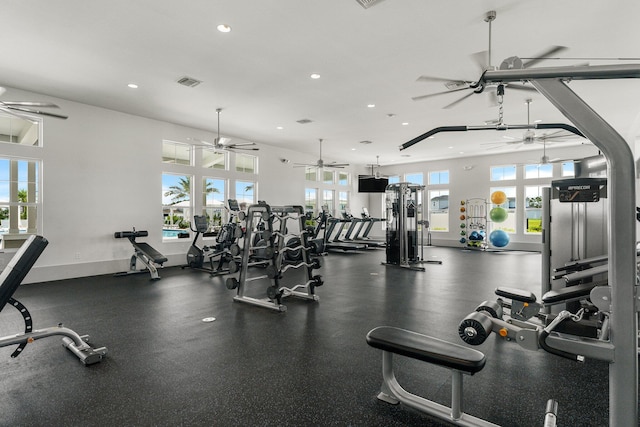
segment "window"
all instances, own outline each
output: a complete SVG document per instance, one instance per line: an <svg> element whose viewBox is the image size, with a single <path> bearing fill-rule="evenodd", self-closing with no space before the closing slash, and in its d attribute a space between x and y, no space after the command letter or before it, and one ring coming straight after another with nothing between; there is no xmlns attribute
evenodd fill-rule
<svg viewBox="0 0 640 427"><path fill-rule="evenodd" d="M449 190L429 190L429 227L431 231L449 231Z"/></svg>
<svg viewBox="0 0 640 427"><path fill-rule="evenodd" d="M333 213L335 208L334 203L334 191L332 190L324 190L323 193L323 204L327 206L330 213Z"/></svg>
<svg viewBox="0 0 640 427"><path fill-rule="evenodd" d="M313 188L306 188L305 191L305 212L310 211L315 213L313 214L317 213L317 189Z"/></svg>
<svg viewBox="0 0 640 427"><path fill-rule="evenodd" d="M163 232L163 239L175 239L180 235L189 231L191 214L191 187L192 177L183 175L162 173L162 198L164 225Z"/></svg>
<svg viewBox="0 0 640 427"><path fill-rule="evenodd" d="M505 192L506 198L505 202L499 205L491 204L488 206L491 231L499 229L509 233L516 233L516 187L493 187L489 190L491 195L496 191L500 191ZM500 218L496 210L493 219L490 211L494 208L503 208L506 212L506 218L501 222L494 221L494 218Z"/></svg>
<svg viewBox="0 0 640 427"><path fill-rule="evenodd" d="M22 233L37 233L39 229L38 218L38 210L40 210L39 179L40 160L29 160L0 158L0 234L3 234L4 248L19 247L24 239L14 239L20 243L13 244L14 240L9 235L18 235Z"/></svg>
<svg viewBox="0 0 640 427"><path fill-rule="evenodd" d="M225 208L226 182L224 179L214 178L203 178L203 213L207 218L210 229L217 230L228 220L227 215L227 211Z"/></svg>
<svg viewBox="0 0 640 427"><path fill-rule="evenodd" d="M341 185L345 186L349 185L349 173L345 172L339 172L338 175L338 184Z"/></svg>
<svg viewBox="0 0 640 427"><path fill-rule="evenodd" d="M305 167L305 180L308 181L317 181L317 168L315 167Z"/></svg>
<svg viewBox="0 0 640 427"><path fill-rule="evenodd" d="M202 148L202 167L215 169L226 170L226 164L227 154L222 151L218 151L206 148Z"/></svg>
<svg viewBox="0 0 640 427"><path fill-rule="evenodd" d="M543 186L524 186L525 198L525 233L530 234L540 234L542 231L542 190Z"/></svg>
<svg viewBox="0 0 640 427"><path fill-rule="evenodd" d="M571 177L575 176L575 168L574 163L575 162L572 161L568 162L563 162L561 167L562 171L562 176L565 177Z"/></svg>
<svg viewBox="0 0 640 427"><path fill-rule="evenodd" d="M531 164L525 165L525 179L548 178L553 177L553 165L548 163L549 164Z"/></svg>
<svg viewBox="0 0 640 427"><path fill-rule="evenodd" d="M323 179L323 183L326 184L333 184L334 182L334 172L329 170L323 170L322 173Z"/></svg>
<svg viewBox="0 0 640 427"><path fill-rule="evenodd" d="M242 210L246 209L250 205L256 203L256 191L254 182L244 181L236 181L235 190L235 196Z"/></svg>
<svg viewBox="0 0 640 427"><path fill-rule="evenodd" d="M349 193L345 191L341 191L339 192L338 193L338 209L341 211L346 210L348 207L349 197Z"/></svg>
<svg viewBox="0 0 640 427"><path fill-rule="evenodd" d="M437 171L435 172L430 172L429 175L429 184L432 185L449 184L449 171Z"/></svg>
<svg viewBox="0 0 640 427"><path fill-rule="evenodd" d="M389 176L388 180L388 184L396 184L400 182L400 177L398 176ZM383 198L384 200L384 195Z"/></svg>
<svg viewBox="0 0 640 427"><path fill-rule="evenodd" d="M163 143L162 155L163 157L163 163L168 163L186 165L192 165L192 158L191 154L192 150L192 146L187 144L165 140Z"/></svg>
<svg viewBox="0 0 640 427"><path fill-rule="evenodd" d="M29 120L11 116L0 115L0 142L4 142L18 144L24 146L41 146L41 125L43 119L29 116Z"/></svg>
<svg viewBox="0 0 640 427"><path fill-rule="evenodd" d="M414 184L421 185L423 184L423 174L421 173L414 173L410 174L405 174L406 182Z"/></svg>
<svg viewBox="0 0 640 427"><path fill-rule="evenodd" d="M257 172L257 158L258 157L246 154L238 153L236 155L236 171L241 172L256 174Z"/></svg>
<svg viewBox="0 0 640 427"><path fill-rule="evenodd" d="M505 166L491 167L491 174L490 181L516 180L516 167L514 164L509 166Z"/></svg>

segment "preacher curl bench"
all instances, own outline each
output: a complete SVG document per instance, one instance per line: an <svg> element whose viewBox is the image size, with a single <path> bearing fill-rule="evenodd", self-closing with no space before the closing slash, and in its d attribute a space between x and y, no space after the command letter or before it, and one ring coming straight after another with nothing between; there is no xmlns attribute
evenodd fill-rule
<svg viewBox="0 0 640 427"><path fill-rule="evenodd" d="M32 235L21 247L0 275L0 311L8 304L14 306L22 315L25 325L25 332L0 338L0 347L18 344L16 349L11 355L12 359L19 356L26 345L39 339L57 335L62 335L63 345L79 358L83 364L88 365L100 362L107 352L105 347L94 349L85 342L89 337L81 336L72 330L60 325L39 330L33 330L31 315L25 306L12 297L15 292L49 242L44 237Z"/></svg>

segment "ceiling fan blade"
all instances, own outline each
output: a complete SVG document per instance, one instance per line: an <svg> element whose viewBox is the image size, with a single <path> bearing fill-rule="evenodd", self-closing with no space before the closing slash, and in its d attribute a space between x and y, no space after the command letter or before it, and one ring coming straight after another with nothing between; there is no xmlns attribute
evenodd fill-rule
<svg viewBox="0 0 640 427"><path fill-rule="evenodd" d="M451 93L455 92L470 89L467 87L461 87L463 88L459 88L440 92L424 95L410 98L414 101L417 101L429 98L435 96Z"/></svg>
<svg viewBox="0 0 640 427"><path fill-rule="evenodd" d="M523 68L528 68L544 60L548 57L550 57L569 48L563 46L553 46L546 50L536 55L532 59L528 61L523 63Z"/></svg>
<svg viewBox="0 0 640 427"><path fill-rule="evenodd" d="M53 108L61 108L57 105L52 103L39 102L19 101L0 101L1 103L6 105L7 106L17 106L30 107Z"/></svg>
<svg viewBox="0 0 640 427"><path fill-rule="evenodd" d="M444 109L448 109L453 107L467 98L473 95L474 95L475 92L471 91L466 95L447 105L442 108Z"/></svg>
<svg viewBox="0 0 640 427"><path fill-rule="evenodd" d="M10 111L12 110L7 107L3 107L5 106L0 105L0 112L3 112L13 117L28 121L33 121L33 118L27 116L16 112Z"/></svg>
<svg viewBox="0 0 640 427"><path fill-rule="evenodd" d="M474 82L457 79L431 76L422 75L415 81L434 82L448 82L466 84L470 84Z"/></svg>
<svg viewBox="0 0 640 427"><path fill-rule="evenodd" d="M30 109L28 108L16 107L5 105L6 109L15 110L27 113L35 114L52 117L62 119L66 119L69 117L68 116L52 113L51 113L44 111Z"/></svg>
<svg viewBox="0 0 640 427"><path fill-rule="evenodd" d="M236 150L255 151L259 151L259 148L254 148L238 146L231 144L233 145L226 146L226 149L232 150Z"/></svg>
<svg viewBox="0 0 640 427"><path fill-rule="evenodd" d="M472 60L479 68L481 72L484 72L489 66L490 65L488 61L488 51L484 50L486 51L482 51L471 54L470 56Z"/></svg>
<svg viewBox="0 0 640 427"><path fill-rule="evenodd" d="M244 146L254 146L257 144L253 142L247 142L245 143L239 142L237 143L231 143L226 146L230 146L239 147Z"/></svg>
<svg viewBox="0 0 640 427"><path fill-rule="evenodd" d="M349 164L347 163L337 163L334 162L330 163L325 163L324 166L331 167L339 168L343 168L349 166Z"/></svg>

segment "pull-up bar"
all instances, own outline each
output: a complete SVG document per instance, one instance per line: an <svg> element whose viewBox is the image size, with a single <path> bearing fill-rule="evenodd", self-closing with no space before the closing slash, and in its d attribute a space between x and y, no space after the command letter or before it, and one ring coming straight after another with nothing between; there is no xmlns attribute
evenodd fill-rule
<svg viewBox="0 0 640 427"><path fill-rule="evenodd" d="M534 123L536 124L522 125L512 125L504 124L477 126L446 126L434 128L423 134L403 144L399 147L400 151L404 150L429 137L441 132L460 132L480 130L493 130L500 131L526 129L562 129L584 138L584 135L575 127L567 124L559 123Z"/></svg>

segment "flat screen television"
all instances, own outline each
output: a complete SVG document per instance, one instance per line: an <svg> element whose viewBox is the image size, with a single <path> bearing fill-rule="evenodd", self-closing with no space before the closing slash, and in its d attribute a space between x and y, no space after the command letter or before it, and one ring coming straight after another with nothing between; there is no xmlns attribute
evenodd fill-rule
<svg viewBox="0 0 640 427"><path fill-rule="evenodd" d="M388 184L388 178L377 178L366 176L358 176L358 193L384 193Z"/></svg>

